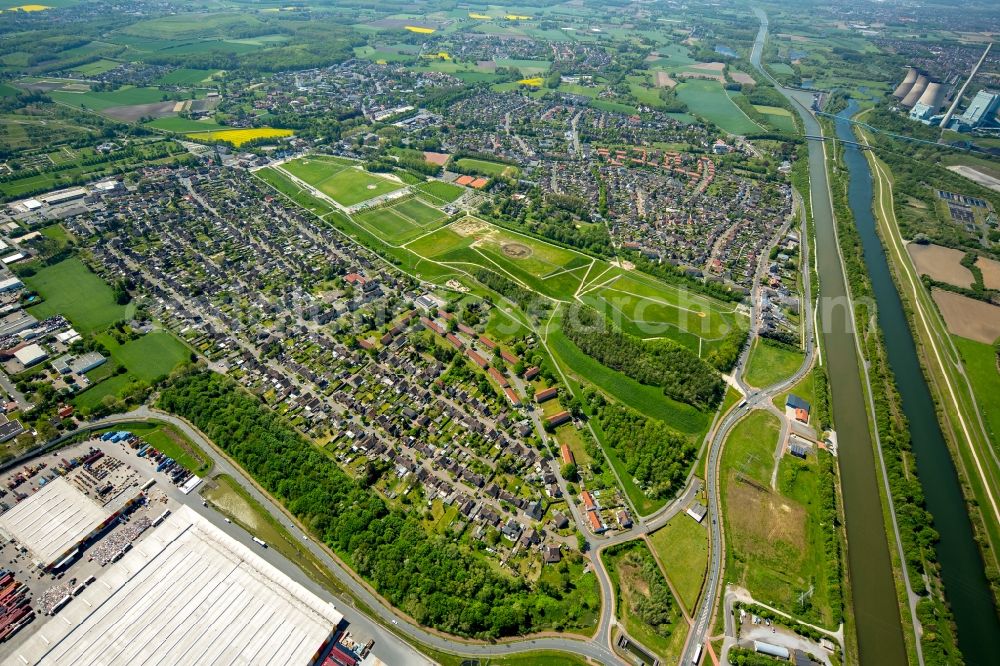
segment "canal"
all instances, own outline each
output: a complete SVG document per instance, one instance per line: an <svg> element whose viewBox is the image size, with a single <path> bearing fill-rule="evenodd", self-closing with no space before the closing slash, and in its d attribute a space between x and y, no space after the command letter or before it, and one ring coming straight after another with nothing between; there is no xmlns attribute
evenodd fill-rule
<svg viewBox="0 0 1000 666"><path fill-rule="evenodd" d="M995 645L985 637L1000 638L1000 622L995 611L981 556L966 509L953 460L942 435L932 398L920 366L913 338L877 230L872 208L873 196L872 176L868 162L862 151L853 146L846 146L844 160L849 173L848 199L863 246L865 263L877 304L877 320L885 338L888 360L897 382L903 410L908 422L913 452L927 507L934 519L934 527L940 535L936 550L946 594L956 621L959 645L968 666L997 664ZM857 112L857 103L852 99L850 105L837 116L836 131L838 138L857 142L848 119Z"/></svg>
<svg viewBox="0 0 1000 666"><path fill-rule="evenodd" d="M907 660L879 490L880 481L869 426L868 411L861 381L861 370L848 303L848 293L837 242L822 141L809 141L810 196L815 229L817 271L820 279L820 306L818 328L824 364L828 373L833 415L838 435L840 473L848 544L847 562L860 660L863 665L892 666L907 664ZM812 100L811 93L788 90L778 86L778 90L792 101L804 123L806 135L821 135L819 124L808 110ZM758 68L767 30L767 17L757 10L762 25L751 58Z"/></svg>

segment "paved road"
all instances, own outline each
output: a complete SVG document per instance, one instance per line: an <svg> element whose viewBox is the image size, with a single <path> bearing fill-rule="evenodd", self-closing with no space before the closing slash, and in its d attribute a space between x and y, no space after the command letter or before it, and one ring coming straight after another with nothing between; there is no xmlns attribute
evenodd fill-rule
<svg viewBox="0 0 1000 666"><path fill-rule="evenodd" d="M777 414L785 425L784 415L774 408L771 398L786 391L800 381L811 368L816 351L814 343L815 335L813 315L809 244L803 207L801 215L800 245L803 280L803 317L805 325L805 359L794 375L772 386L758 390L751 389L743 380L741 370L745 368L755 334L753 325L756 319L757 298L752 298L751 335L734 372L738 384L744 388L745 399L724 416L715 433L709 448L706 469L706 491L708 499L708 512L710 543L710 561L705 594L694 618L694 624L689 636L682 663L690 664L699 645L704 645L713 622L721 590L725 544L721 521L721 506L719 494L719 469L723 445L729 433L736 423L755 409L766 409ZM767 33L767 16L759 15L761 22L760 29L752 51L752 62L758 64ZM755 281L755 295L759 286L759 269Z"/></svg>

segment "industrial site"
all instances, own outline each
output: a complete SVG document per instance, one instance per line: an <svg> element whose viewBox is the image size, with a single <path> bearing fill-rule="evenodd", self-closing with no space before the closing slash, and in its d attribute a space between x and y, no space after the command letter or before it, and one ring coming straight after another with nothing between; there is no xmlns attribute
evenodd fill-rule
<svg viewBox="0 0 1000 666"><path fill-rule="evenodd" d="M100 433L8 468L0 478L0 662L23 664L91 663L96 658L102 664L263 664L286 663L344 666L382 663L371 653L372 641L354 637L334 604L305 588L263 558L269 547L263 540L228 529L231 523L193 492L202 481L127 430Z"/></svg>

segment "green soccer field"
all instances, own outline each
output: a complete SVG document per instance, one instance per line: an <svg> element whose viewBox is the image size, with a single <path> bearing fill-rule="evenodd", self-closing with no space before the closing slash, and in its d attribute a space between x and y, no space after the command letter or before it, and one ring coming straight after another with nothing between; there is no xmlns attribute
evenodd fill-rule
<svg viewBox="0 0 1000 666"><path fill-rule="evenodd" d="M377 197L404 188L401 183L351 167L322 160L307 158L301 158L284 164L282 168L318 190L343 206L350 207Z"/></svg>

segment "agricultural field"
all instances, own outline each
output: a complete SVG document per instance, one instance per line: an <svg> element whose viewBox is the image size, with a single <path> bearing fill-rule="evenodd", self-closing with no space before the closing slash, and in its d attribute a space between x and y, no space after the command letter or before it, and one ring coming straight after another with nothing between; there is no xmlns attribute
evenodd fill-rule
<svg viewBox="0 0 1000 666"><path fill-rule="evenodd" d="M194 86L211 82L211 77L219 71L215 70L205 70L185 68L180 68L163 76L156 80L156 85L181 86Z"/></svg>
<svg viewBox="0 0 1000 666"><path fill-rule="evenodd" d="M263 127L265 128L237 129L226 129L203 132L186 133L185 137L198 141L223 141L231 144L237 148L248 142L260 139L272 139L289 137L294 134L294 130Z"/></svg>
<svg viewBox="0 0 1000 666"><path fill-rule="evenodd" d="M144 124L145 127L176 133L195 133L202 132L221 131L226 129L226 127L209 120L195 120L173 116L174 117L165 117L152 120Z"/></svg>
<svg viewBox="0 0 1000 666"><path fill-rule="evenodd" d="M731 99L721 83L712 80L692 79L679 84L676 88L678 98L687 105L690 113L704 118L730 134L745 135L761 131L760 127L749 118Z"/></svg>
<svg viewBox="0 0 1000 666"><path fill-rule="evenodd" d="M995 346L956 336L951 336L961 356L966 374L971 383L975 393L977 403L984 418L992 441L996 442L1000 437L1000 400L995 399L1000 393L1000 374L997 367Z"/></svg>
<svg viewBox="0 0 1000 666"><path fill-rule="evenodd" d="M401 189L403 185L397 181L364 171L359 168L325 160L310 158L299 158L283 164L280 169L310 185L343 207L350 207L388 193Z"/></svg>
<svg viewBox="0 0 1000 666"><path fill-rule="evenodd" d="M778 107L759 105L753 105L754 109L763 115L771 125L782 131L790 132L794 132L796 128L790 112L786 109Z"/></svg>
<svg viewBox="0 0 1000 666"><path fill-rule="evenodd" d="M35 275L24 278L26 285L40 294L46 300L30 308L29 312L41 320L59 313L65 315L82 334L104 328L116 321L127 318L132 309L128 306L117 304L111 289L102 278L94 273L78 258L70 258L39 270Z"/></svg>

